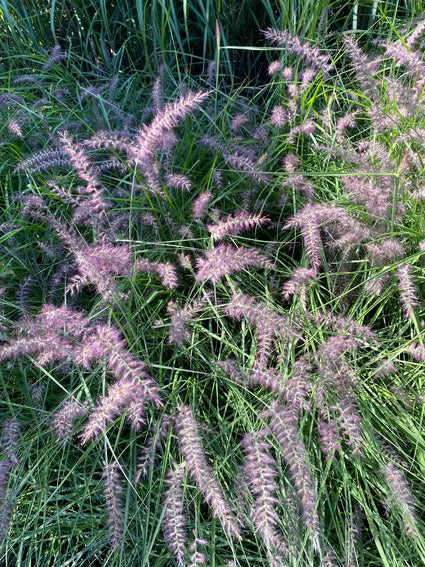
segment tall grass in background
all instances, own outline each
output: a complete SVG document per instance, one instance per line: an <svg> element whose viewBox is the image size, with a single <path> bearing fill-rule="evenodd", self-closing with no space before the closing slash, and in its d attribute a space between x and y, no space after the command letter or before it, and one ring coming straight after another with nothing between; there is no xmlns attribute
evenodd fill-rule
<svg viewBox="0 0 425 567"><path fill-rule="evenodd" d="M323 38L338 32L352 30L359 32L371 29L378 34L389 26L410 21L423 11L423 2L410 0L383 1L379 0L304 0L300 1L286 0L222 0L218 1L202 0L171 2L167 0L125 0L118 2L99 0L78 1L54 0L48 3L31 0L14 1L0 0L0 28L5 31L0 35L0 47L7 56L20 55L22 46L26 46L37 56L54 44L59 44L79 56L89 57L108 72L115 73L122 69L153 74L160 63L199 71L206 62L217 57L217 31L219 31L220 57L224 73L240 81L250 75L252 80L264 66L264 58L258 48L263 46L260 30L268 28L286 29L305 38L318 34Z"/></svg>
<svg viewBox="0 0 425 567"><path fill-rule="evenodd" d="M418 566L425 563L424 514L424 342L423 101L423 21L410 22L419 3L247 3L234 4L96 3L39 5L2 3L2 46L10 58L2 62L0 97L0 289L1 458L0 463L0 563L6 565L169 566ZM269 57L261 79L239 85L231 48L244 24L252 21L245 37L254 57L263 47ZM332 31L329 50L308 36ZM357 33L373 24L372 35ZM355 39L370 47L367 55Z"/></svg>

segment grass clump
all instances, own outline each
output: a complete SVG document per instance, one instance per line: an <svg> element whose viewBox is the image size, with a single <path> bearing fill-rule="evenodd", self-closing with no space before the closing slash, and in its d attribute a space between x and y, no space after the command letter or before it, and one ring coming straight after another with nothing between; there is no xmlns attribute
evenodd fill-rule
<svg viewBox="0 0 425 567"><path fill-rule="evenodd" d="M366 54L349 34L329 54L289 33L269 27L263 36L277 48L266 85L231 90L217 80L212 63L208 73L173 83L162 66L149 87L123 74L108 76L94 67L88 72L59 45L24 70L16 61L8 71L9 83L0 94L2 125L2 269L1 318L2 458L0 466L2 561L18 565L200 565L381 566L424 563L425 557L422 510L424 464L423 411L423 295L422 266L424 253L422 108L423 68L421 49L422 22L402 39L376 41L376 54Z"/></svg>

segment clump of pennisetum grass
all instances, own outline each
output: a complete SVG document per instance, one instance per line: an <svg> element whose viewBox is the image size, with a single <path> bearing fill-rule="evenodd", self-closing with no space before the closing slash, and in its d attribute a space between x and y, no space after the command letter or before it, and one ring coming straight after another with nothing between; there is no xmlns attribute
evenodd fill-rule
<svg viewBox="0 0 425 567"><path fill-rule="evenodd" d="M422 127L417 110L422 108L423 72L419 33L404 42L382 42L378 56L367 56L350 37L343 44L346 67L353 70L359 105L337 91L322 98L337 72L330 56L287 32L269 29L264 36L287 56L270 64L270 93L280 92L279 102L262 117L242 99L227 101L221 92L181 85L181 94L166 102L161 80L156 81L142 126L115 101L116 82L91 85L83 91L92 106L83 108L84 120L51 126L41 99L27 107L36 87L43 91L49 73L68 59L57 45L25 91L21 85L0 95L0 109L6 121L6 144L23 152L8 174L14 188L9 216L1 225L12 273L22 275L3 283L4 335L0 355L5 374L23 375L28 395L25 405L14 382L7 382L9 412L22 414L4 423L0 481L3 503L7 502L7 486L19 462L16 451L33 455L32 434L44 439L46 428L31 434L30 407L63 450L85 454L67 476L80 475L88 455L107 453L98 499L105 502L112 557L163 552L155 534L148 546L134 524L161 525L169 563L203 565L214 552L216 564L325 565L379 565L408 554L412 561L424 560L423 521L415 504L424 445L419 428L411 438L423 401L423 383L415 370L405 385L404 370L425 359L421 330L422 302L419 270L425 249L421 216L424 194L420 181L423 160ZM26 501L17 494L16 520L5 544L13 550ZM5 504L0 534L6 539L12 511ZM37 262L33 245L25 240L31 232L38 234ZM400 419L405 423L396 441L390 432ZM389 77L381 62L390 58L396 66ZM65 102L73 93L57 91L55 103ZM44 120L44 131L31 127L32 120ZM146 495L156 493L156 505L145 504ZM23 176L31 181L28 189L18 185ZM124 482L132 489L123 497Z"/></svg>

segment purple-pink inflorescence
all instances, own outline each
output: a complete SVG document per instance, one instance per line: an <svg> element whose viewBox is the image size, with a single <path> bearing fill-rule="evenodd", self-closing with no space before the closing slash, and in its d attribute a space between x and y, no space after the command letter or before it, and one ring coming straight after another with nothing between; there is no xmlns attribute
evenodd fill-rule
<svg viewBox="0 0 425 567"><path fill-rule="evenodd" d="M186 519L184 513L184 499L183 484L186 473L185 467L180 465L174 467L168 471L166 478L167 488L164 495L164 516L162 521L162 525L164 537L170 551L176 559L179 565L185 565L184 561L187 548L186 523Z"/></svg>
<svg viewBox="0 0 425 567"><path fill-rule="evenodd" d="M297 491L303 512L303 517L305 524L309 529L309 536L315 548L319 549L320 534L321 536L319 517L316 507L317 503L317 495L315 490L311 467L308 461L307 453L303 442L297 428L297 418L292 408L283 406L277 401L273 401L270 405L268 409L263 412L263 417L269 420L269 428L279 443L283 460L286 461L289 467L293 483Z"/></svg>
<svg viewBox="0 0 425 567"><path fill-rule="evenodd" d="M104 486L104 494L106 505L108 512L108 526L112 547L115 548L119 546L123 540L124 518L123 503L122 496L123 490L120 478L120 468L117 462L105 464L103 476Z"/></svg>
<svg viewBox="0 0 425 567"><path fill-rule="evenodd" d="M218 482L214 476L213 471L206 458L204 453L198 431L198 426L192 412L190 407L183 405L179 405L177 409L177 414L175 418L175 428L178 436L180 448L186 464L187 468L197 484L205 499L209 504L215 516L220 520L223 527L228 534L240 538L240 526L237 520L233 515Z"/></svg>
<svg viewBox="0 0 425 567"><path fill-rule="evenodd" d="M276 510L279 504L277 496L278 488L277 477L278 479L277 465L270 453L271 447L261 434L247 433L242 441L245 458L245 465L244 470L248 487L253 496L254 500L251 510L250 516L255 528L261 535L268 551L273 554L278 552L288 557L288 546L279 528L281 522Z"/></svg>
<svg viewBox="0 0 425 567"><path fill-rule="evenodd" d="M253 248L240 247L238 248L232 245L219 244L215 249L205 251L205 258L198 258L197 263L197 268L196 279L200 282L208 280L214 283L218 283L223 276L232 274L235 271L240 271L251 266L269 268L274 267L274 264L270 261L266 255Z"/></svg>

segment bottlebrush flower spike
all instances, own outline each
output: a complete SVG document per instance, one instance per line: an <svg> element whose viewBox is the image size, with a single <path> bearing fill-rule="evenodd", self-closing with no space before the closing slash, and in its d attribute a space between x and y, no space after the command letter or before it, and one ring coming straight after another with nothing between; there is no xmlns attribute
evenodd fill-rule
<svg viewBox="0 0 425 567"><path fill-rule="evenodd" d="M187 567L199 567L207 562L207 558L203 552L199 551L198 547L202 547L208 545L208 541L200 538L196 534L196 530L193 531L195 538L191 544L189 549L191 554L190 557L190 562Z"/></svg>
<svg viewBox="0 0 425 567"><path fill-rule="evenodd" d="M23 132L22 127L18 120L16 119L11 119L7 126L10 133L18 137L23 137Z"/></svg>
<svg viewBox="0 0 425 567"><path fill-rule="evenodd" d="M157 262L155 271L161 279L161 283L168 289L173 289L178 286L177 273L175 267L172 263L168 262Z"/></svg>
<svg viewBox="0 0 425 567"><path fill-rule="evenodd" d="M32 155L24 160L14 169L13 173L18 173L21 171L25 170L31 173L39 172L50 168L65 167L69 167L71 163L67 154L64 150L51 149L53 150L43 150Z"/></svg>
<svg viewBox="0 0 425 567"><path fill-rule="evenodd" d="M396 240L392 239L385 239L378 243L372 242L367 244L366 247L370 259L373 266L384 266L393 261L402 258L405 253L403 245Z"/></svg>
<svg viewBox="0 0 425 567"><path fill-rule="evenodd" d="M312 120L305 120L302 124L292 127L288 134L288 143L293 144L295 143L295 135L301 133L306 136L309 136L316 131L316 127Z"/></svg>
<svg viewBox="0 0 425 567"><path fill-rule="evenodd" d="M322 419L319 425L320 444L322 450L326 456L326 461L332 460L336 460L335 453L341 449L340 434L338 425L335 420L330 420Z"/></svg>
<svg viewBox="0 0 425 567"><path fill-rule="evenodd" d="M21 430L21 423L17 420L13 418L8 418L3 421L2 430L1 445L3 454L5 455L11 466L16 466L19 464L19 460L16 454L15 450L18 444L19 437Z"/></svg>
<svg viewBox="0 0 425 567"><path fill-rule="evenodd" d="M235 271L240 271L250 266L272 268L276 266L262 253L252 248L249 249L244 247L237 248L231 245L219 245L216 249L206 251L206 259L198 258L197 263L198 270L196 274L196 280L200 282L208 280L216 284L223 276L228 275Z"/></svg>
<svg viewBox="0 0 425 567"><path fill-rule="evenodd" d="M48 70L55 65L59 63L68 59L68 51L62 51L62 47L59 45L55 45L51 50L49 57L43 65L41 70Z"/></svg>
<svg viewBox="0 0 425 567"><path fill-rule="evenodd" d="M347 393L342 395L340 400L337 404L335 408L338 412L336 419L340 429L345 434L346 442L352 449L352 455L364 456L362 449L364 445L360 420L360 414L357 407L356 398L351 394Z"/></svg>
<svg viewBox="0 0 425 567"><path fill-rule="evenodd" d="M113 463L107 463L104 470L103 481L104 479L104 493L108 515L108 525L111 543L113 548L115 548L119 546L123 538L123 529L124 525L122 493L123 489L120 481L119 464L115 462Z"/></svg>
<svg viewBox="0 0 425 567"><path fill-rule="evenodd" d="M82 191L90 196L87 206L91 210L93 215L100 218L106 210L110 208L110 203L104 199L102 186L98 178L99 171L90 162L85 153L85 149L71 138L66 131L59 133L59 138L64 150L68 155L70 163L77 173L77 175L87 183L87 187Z"/></svg>
<svg viewBox="0 0 425 567"><path fill-rule="evenodd" d="M82 313L66 305L57 306L48 303L44 305L35 318L35 323L45 329L50 329L59 333L70 335L75 339L80 338L87 332L89 331L90 325L89 319Z"/></svg>
<svg viewBox="0 0 425 567"><path fill-rule="evenodd" d="M307 89L310 86L314 79L317 73L317 70L313 68L308 68L303 71L302 76L302 81L300 87L301 90Z"/></svg>
<svg viewBox="0 0 425 567"><path fill-rule="evenodd" d="M191 333L187 327L187 323L191 321L195 315L194 311L189 308L180 308L174 303L170 302L167 306L167 311L171 314L170 328L168 338L169 344L175 344L182 347L184 343L190 341Z"/></svg>
<svg viewBox="0 0 425 567"><path fill-rule="evenodd" d="M191 321L199 310L203 307L208 299L208 294L204 294L203 296L190 303L186 307L180 308L174 301L170 301L167 306L167 310L171 317L168 341L171 344L175 344L181 346L190 339L191 333L186 324Z"/></svg>
<svg viewBox="0 0 425 567"><path fill-rule="evenodd" d="M256 160L252 154L245 151L245 148L240 147L231 152L221 143L215 138L208 136L203 136L200 141L205 146L217 152L217 151L221 153L225 162L228 166L246 173L259 183L267 183L269 180L269 176L261 171L259 168Z"/></svg>
<svg viewBox="0 0 425 567"><path fill-rule="evenodd" d="M144 422L143 416L144 410L147 400L146 389L144 384L136 378L123 378L113 385L109 386L107 395L99 398L95 409L90 415L89 420L81 435L82 445L106 432L106 422L111 422L119 415L127 411L128 417L133 428L137 431Z"/></svg>
<svg viewBox="0 0 425 567"><path fill-rule="evenodd" d="M113 349L118 349L123 350L125 347L125 342L122 338L118 329L117 328L102 324L98 324L85 339L75 350L75 361L77 365L81 365L88 370L92 361L100 361L108 356L109 352Z"/></svg>
<svg viewBox="0 0 425 567"><path fill-rule="evenodd" d="M314 314L308 314L307 317L317 325L324 325L330 328L335 332L340 333L344 332L350 336L363 341L371 341L376 347L380 346L376 339L376 334L372 329L372 328L366 325L361 325L351 318L340 315L334 315L328 312L323 312L319 310Z"/></svg>
<svg viewBox="0 0 425 567"><path fill-rule="evenodd" d="M224 529L229 535L233 535L240 539L240 527L236 519L232 514L225 499L219 484L213 475L213 471L206 459L202 446L198 431L198 427L190 407L183 405L177 407L178 412L175 418L175 427L179 440L181 452L185 460L187 467L205 498L205 501L209 503L214 514L221 522Z"/></svg>
<svg viewBox="0 0 425 567"><path fill-rule="evenodd" d="M249 118L246 114L240 113L235 116L234 116L230 125L230 129L234 132L240 132L238 131L242 129L242 127L249 123Z"/></svg>
<svg viewBox="0 0 425 567"><path fill-rule="evenodd" d="M12 464L7 457L0 462L0 503L1 507L0 518L0 544L6 538L10 528L12 509L13 511L13 503L8 497L7 490L9 479L9 474L12 468Z"/></svg>
<svg viewBox="0 0 425 567"><path fill-rule="evenodd" d="M72 433L74 423L77 419L85 417L88 412L87 403L82 404L74 398L70 400L66 401L60 409L54 413L50 426L52 431L55 436L57 441L65 441Z"/></svg>
<svg viewBox="0 0 425 567"><path fill-rule="evenodd" d="M386 186L382 183L370 181L364 177L358 176L346 176L343 181L344 186L347 193L352 202L359 204L364 203L367 211L370 215L382 219L388 219L391 212L392 204L392 196L393 190L391 185Z"/></svg>
<svg viewBox="0 0 425 567"><path fill-rule="evenodd" d="M413 320L414 318L414 308L420 306L417 294L417 290L412 277L412 265L403 263L396 268L396 272L399 282L398 288L400 292L400 298L406 318Z"/></svg>
<svg viewBox="0 0 425 567"><path fill-rule="evenodd" d="M159 111L163 106L163 81L165 73L164 74L165 69L163 65L160 65L157 78L155 79L151 94L152 98L152 105L155 112Z"/></svg>
<svg viewBox="0 0 425 567"><path fill-rule="evenodd" d="M285 107L281 106L275 105L272 110L270 117L270 120L271 124L277 128L282 128L286 123L288 119L287 116L287 112Z"/></svg>
<svg viewBox="0 0 425 567"><path fill-rule="evenodd" d="M260 385L277 393L280 398L285 392L286 381L282 380L283 376L275 370L271 368L265 368L265 361L256 359L252 372L249 377L250 385L254 386L256 384Z"/></svg>
<svg viewBox="0 0 425 567"><path fill-rule="evenodd" d="M135 479L135 483L137 484L141 477L145 477L148 473L149 467L154 465L155 457L168 435L169 430L171 426L171 418L168 414L164 414L162 418L150 428L151 432L151 436L150 436L138 457L137 462L137 473Z"/></svg>
<svg viewBox="0 0 425 567"><path fill-rule="evenodd" d="M218 366L222 369L225 374L229 375L232 380L241 385L246 386L249 384L249 377L240 368L237 360L233 358L230 358L217 362Z"/></svg>
<svg viewBox="0 0 425 567"><path fill-rule="evenodd" d="M192 215L194 219L198 221L206 215L206 211L209 204L212 198L211 192L207 191L202 191L199 195L194 201L192 207Z"/></svg>
<svg viewBox="0 0 425 567"><path fill-rule="evenodd" d="M416 361L421 362L425 362L425 345L423 344L418 344L414 342L412 342L404 349L414 357Z"/></svg>
<svg viewBox="0 0 425 567"><path fill-rule="evenodd" d="M292 152L288 154L283 158L282 163L284 170L289 173L294 173L298 170L301 159L293 153Z"/></svg>
<svg viewBox="0 0 425 567"><path fill-rule="evenodd" d="M415 49L415 44L420 38L423 35L425 27L425 21L423 18L422 21L419 21L407 39L405 39L405 43L407 47L411 50Z"/></svg>
<svg viewBox="0 0 425 567"><path fill-rule="evenodd" d="M326 225L333 238L332 243L332 247L339 248L345 251L352 245L357 245L366 239L371 236L371 231L365 224L360 222L355 219L342 207L334 205L325 205L308 203L293 216L282 229L285 230L292 227L301 229L301 233L304 241L305 253L310 261L311 268L317 271L321 264L321 250L322 246L320 234L320 228Z"/></svg>
<svg viewBox="0 0 425 567"><path fill-rule="evenodd" d="M230 215L229 214L225 220L221 220L215 225L208 225L208 229L213 237L215 239L219 239L227 235L237 235L244 231L254 227L258 227L271 220L267 217L263 217L259 214L251 214L244 211L241 211L234 216Z"/></svg>
<svg viewBox="0 0 425 567"><path fill-rule="evenodd" d="M303 411L308 412L312 412L311 399L311 392L315 389L309 376L303 377L302 373L302 369L298 369L298 373L295 364L294 366L294 378L287 380L281 380L282 386L282 392L288 408L296 415L300 415Z"/></svg>
<svg viewBox="0 0 425 567"><path fill-rule="evenodd" d="M422 60L422 54L418 51L409 49L404 43L403 41L388 41L386 47L385 56L393 60L398 67L402 66L406 68L411 76L414 77L418 75L422 80L425 74L425 66Z"/></svg>
<svg viewBox="0 0 425 567"><path fill-rule="evenodd" d="M0 348L0 362L9 359L28 355L35 357L39 364L47 364L54 361L65 362L73 356L74 340L80 338L89 324L88 320L80 313L68 307L56 307L47 303L35 317L25 321L17 326L18 336Z"/></svg>
<svg viewBox="0 0 425 567"><path fill-rule="evenodd" d="M413 537L417 537L419 533L416 524L413 500L409 486L403 474L397 466L393 462L389 462L379 470L384 478L390 490L392 499L389 504L393 507L395 503L399 508L402 513L403 523L407 533Z"/></svg>
<svg viewBox="0 0 425 567"><path fill-rule="evenodd" d="M321 265L321 253L322 245L320 231L321 220L314 205L308 203L302 210L298 211L296 215L289 220L283 229L294 227L300 228L304 241L305 253L309 260L313 272L317 272Z"/></svg>
<svg viewBox="0 0 425 567"><path fill-rule="evenodd" d="M354 128L356 124L355 119L358 113L359 112L355 111L338 118L336 124L335 128L339 135L339 139L342 141L344 140L343 135L346 129Z"/></svg>
<svg viewBox="0 0 425 567"><path fill-rule="evenodd" d="M129 351L112 345L108 352L108 368L118 379L130 382L134 379L137 383L136 390L137 394L135 400L136 402L139 398L147 399L153 403L158 407L162 406L162 401L160 393L160 389L153 378L145 371L145 363L138 359Z"/></svg>
<svg viewBox="0 0 425 567"><path fill-rule="evenodd" d="M285 299L288 300L297 293L300 293L303 306L306 304L306 289L308 285L313 283L317 278L317 272L311 268L295 268L289 278L284 284L281 292Z"/></svg>
<svg viewBox="0 0 425 567"><path fill-rule="evenodd" d="M269 28L263 32L265 37L265 38L280 46L284 45L289 53L296 54L299 58L304 60L308 66L314 68L322 70L325 76L328 77L329 73L333 68L333 65L331 64L327 55L320 55L320 51L317 47L312 48L309 41L302 43L298 37L291 34L287 30L282 31L271 28Z"/></svg>
<svg viewBox="0 0 425 567"><path fill-rule="evenodd" d="M164 176L164 179L167 187L186 191L191 192L192 184L189 178L185 175L173 173L169 173Z"/></svg>
<svg viewBox="0 0 425 567"><path fill-rule="evenodd" d="M100 130L90 138L84 141L84 146L88 148L97 149L106 148L110 148L114 150L119 153L127 152L128 148L130 144L130 139L124 134L118 131L114 131Z"/></svg>
<svg viewBox="0 0 425 567"><path fill-rule="evenodd" d="M140 397L144 400L149 400L157 405L158 407L162 405L159 387L154 380L146 371L145 363L134 356L126 347L126 341L120 337L119 331L116 328L105 325L97 325L95 332L76 348L74 356L77 364L81 364L87 368L93 360L107 359L107 367L114 375L118 380L117 384L123 382L128 390L130 399L133 391L136 402ZM112 400L112 404L116 403L121 406L118 395L116 400Z"/></svg>
<svg viewBox="0 0 425 567"><path fill-rule="evenodd" d="M268 442L255 433L247 433L242 441L246 463L244 469L249 489L255 499L250 515L256 530L260 533L269 552L278 551L288 557L288 546L279 530L280 519L274 507L280 503L276 497L278 489L276 479L278 475L276 463L270 454L271 447Z"/></svg>
<svg viewBox="0 0 425 567"><path fill-rule="evenodd" d="M344 354L350 351L356 351L362 344L352 335L339 334L337 335L328 337L324 342L320 344L314 356L314 358L319 366L324 370L328 368L332 369L331 376L335 379L334 372L340 372Z"/></svg>
<svg viewBox="0 0 425 567"><path fill-rule="evenodd" d="M66 153L72 166L73 166L80 178L87 182L90 187L96 187L99 185L99 181L97 177L97 173L94 167L88 159L83 148L69 136L65 130L64 132L59 133L59 139L62 145L63 149Z"/></svg>
<svg viewBox="0 0 425 567"><path fill-rule="evenodd" d="M3 92L0 96L0 106L4 108L14 107L19 106L23 108L26 104L24 98L12 92Z"/></svg>
<svg viewBox="0 0 425 567"><path fill-rule="evenodd" d="M29 381L28 385L31 401L37 409L42 407L42 401L45 394L46 388L46 384L40 381L38 382Z"/></svg>
<svg viewBox="0 0 425 567"><path fill-rule="evenodd" d="M278 73L282 70L282 63L279 61L275 60L269 65L268 69L268 73L271 77L272 76Z"/></svg>
<svg viewBox="0 0 425 567"><path fill-rule="evenodd" d="M13 84L41 84L42 81L38 75L34 75L28 74L26 75L20 75L20 76L13 79Z"/></svg>
<svg viewBox="0 0 425 567"><path fill-rule="evenodd" d="M261 414L265 419L270 418L269 428L275 436L280 445L283 458L288 463L293 483L300 499L305 524L310 529L309 536L315 549L319 549L320 530L318 514L316 508L317 495L314 489L313 481L305 447L296 426L296 418L293 411L289 408L283 406L277 401L273 401L267 410Z"/></svg>
<svg viewBox="0 0 425 567"><path fill-rule="evenodd" d="M344 35L344 43L352 62L358 80L363 90L363 92L368 98L373 100L375 95L379 93L379 82L373 79L377 76L379 68L379 58L369 58L360 48L350 35Z"/></svg>
<svg viewBox="0 0 425 567"><path fill-rule="evenodd" d="M82 248L76 248L72 250L78 269L79 274L72 278L70 287L68 286L67 291L79 290L82 286L94 284L101 295L107 300L115 290L117 284L115 277L120 275L131 277L132 271L128 245L114 245L107 243L96 245L86 245Z"/></svg>
<svg viewBox="0 0 425 567"><path fill-rule="evenodd" d="M143 258L139 258L136 262L136 271L141 271L151 273L155 273L161 278L161 282L163 286L169 289L173 289L178 286L177 274L175 266L169 262L152 262L147 259Z"/></svg>
<svg viewBox="0 0 425 567"><path fill-rule="evenodd" d="M20 422L13 418L8 418L3 422L2 429L2 438L1 440L3 449L2 454L6 457L0 463L0 545L6 537L9 531L14 503L12 494L7 494L8 479L11 469L15 467L19 464L19 460L15 452L21 427Z"/></svg>
<svg viewBox="0 0 425 567"><path fill-rule="evenodd" d="M187 544L185 527L186 525L186 519L184 513L184 503L183 482L185 477L186 471L184 466L175 466L174 469L169 470L166 476L166 482L169 488L165 491L164 506L164 514L162 524L164 537L170 551L175 557L179 565L184 565L184 561Z"/></svg>
<svg viewBox="0 0 425 567"><path fill-rule="evenodd" d="M231 130L234 132L238 132L245 124L249 123L249 118L247 114L241 113L237 113L233 118L231 122Z"/></svg>
<svg viewBox="0 0 425 567"><path fill-rule="evenodd" d="M182 96L176 101L172 103L168 103L163 109L158 111L155 117L149 125L143 125L142 129L136 137L133 144L129 148L129 156L133 158L137 161L142 162L154 155L155 146L160 142L166 132L179 124L186 116L190 112L194 110L209 96L209 92L203 92L199 91L198 93L189 93L186 97Z"/></svg>
<svg viewBox="0 0 425 567"><path fill-rule="evenodd" d="M286 318L273 309L268 307L260 302L256 302L255 299L248 295L240 293L235 293L232 297L231 301L225 306L224 310L225 314L234 319L239 320L245 318L255 327L257 340L256 366L256 370L264 369L268 361L276 335L281 338L292 337L302 339Z"/></svg>
<svg viewBox="0 0 425 567"><path fill-rule="evenodd" d="M0 363L16 357L29 356L35 357L38 364L42 365L46 365L54 361L59 362L64 362L69 360L72 354L73 346L67 338L59 336L56 332L49 331L37 336L20 336L3 345L0 349Z"/></svg>

